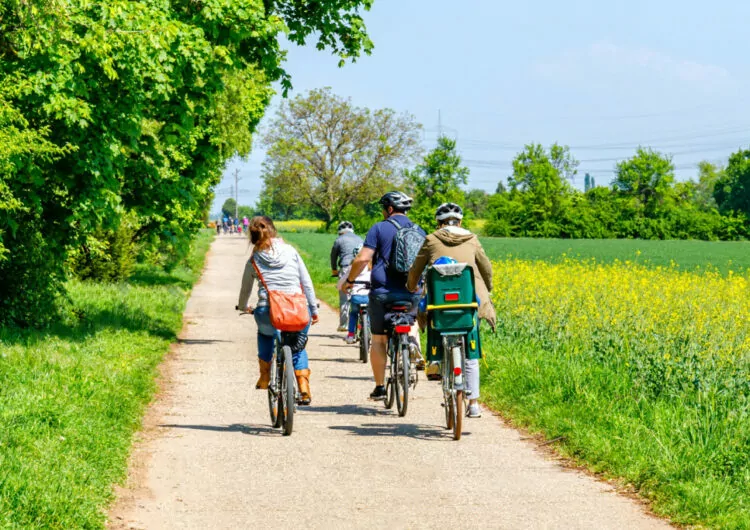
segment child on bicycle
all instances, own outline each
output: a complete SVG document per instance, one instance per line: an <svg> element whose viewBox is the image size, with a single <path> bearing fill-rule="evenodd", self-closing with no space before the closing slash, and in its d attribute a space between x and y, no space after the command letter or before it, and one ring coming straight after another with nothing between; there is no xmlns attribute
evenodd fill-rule
<svg viewBox="0 0 750 530"><path fill-rule="evenodd" d="M355 283L351 286L350 291L349 306L350 304L348 323L347 336L345 340L347 344L353 344L356 340L356 332L360 306L368 304L370 288L369 284L371 277L370 267L369 263L356 278ZM341 275L337 286L340 292L344 292L347 275ZM360 243L353 251L354 257L358 254L362 247ZM359 282L368 282L366 284Z"/></svg>

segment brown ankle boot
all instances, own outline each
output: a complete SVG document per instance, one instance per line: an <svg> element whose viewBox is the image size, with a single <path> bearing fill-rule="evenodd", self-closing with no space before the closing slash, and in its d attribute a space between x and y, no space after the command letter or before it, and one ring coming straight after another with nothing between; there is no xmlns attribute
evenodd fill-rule
<svg viewBox="0 0 750 530"><path fill-rule="evenodd" d="M311 372L308 368L303 370L295 370L295 374L297 381L300 394L300 405L309 405L311 402L311 396L309 382L309 377Z"/></svg>
<svg viewBox="0 0 750 530"><path fill-rule="evenodd" d="M256 384L256 389L262 389L260 390L268 389L269 384L270 380L270 374L271 364L261 359L258 359L259 363L260 376Z"/></svg>

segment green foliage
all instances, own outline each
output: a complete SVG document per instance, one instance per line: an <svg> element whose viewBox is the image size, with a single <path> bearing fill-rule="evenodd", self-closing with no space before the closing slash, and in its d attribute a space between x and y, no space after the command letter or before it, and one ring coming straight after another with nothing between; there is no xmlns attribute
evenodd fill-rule
<svg viewBox="0 0 750 530"><path fill-rule="evenodd" d="M329 88L310 91L282 104L275 119L269 126L265 141L268 147L263 173L264 185L260 209L264 210L273 204L311 205L326 223L326 229L339 220L344 209L350 205L362 205L376 199L385 189L400 185L400 171L419 151L419 126L409 114L398 115L391 109L370 110L353 106L351 101L335 95Z"/></svg>
<svg viewBox="0 0 750 530"><path fill-rule="evenodd" d="M138 246L133 239L138 227L135 215L131 213L122 216L117 227L110 229L98 229L87 237L86 243L82 245L72 252L69 261L69 268L76 277L83 280L92 280L108 282L119 282L128 279L134 270L138 253Z"/></svg>
<svg viewBox="0 0 750 530"><path fill-rule="evenodd" d="M714 198L723 212L731 212L750 217L750 150L741 150L731 155L729 162L723 174L715 180Z"/></svg>
<svg viewBox="0 0 750 530"><path fill-rule="evenodd" d="M46 268L57 278L68 251L91 243L91 236L119 226L122 212L135 213L138 227L132 238L149 254L183 256L192 236L202 225L227 158L233 155L246 156L251 148L252 135L272 96L271 82L279 81L285 92L292 84L282 65L285 54L278 42L285 33L292 42L303 43L313 37L321 49L330 49L343 60L354 59L372 49L359 10L370 8L371 0L325 0L309 5L290 0L209 0L199 3L177 0L167 4L142 0L21 2L0 0L0 251L0 260L26 259L38 250L21 248L34 238L17 239L16 232L20 225L44 225Z"/></svg>
<svg viewBox="0 0 750 530"><path fill-rule="evenodd" d="M254 208L244 205L239 205L237 211L238 209L238 218L241 219L244 217L250 218L254 216Z"/></svg>
<svg viewBox="0 0 750 530"><path fill-rule="evenodd" d="M639 148L635 156L630 159L618 163L616 167L616 174L613 184L624 196L636 198L640 206L644 211L644 215L648 217L654 217L658 214L659 210L668 208L668 202L671 197L671 192L674 181L674 166L670 157L661 154L650 149Z"/></svg>
<svg viewBox="0 0 750 530"><path fill-rule="evenodd" d="M469 169L461 165L461 158L456 151L456 141L444 136L438 138L437 146L425 156L422 162L413 170L405 173L409 191L416 199L413 207L409 214L411 219L428 231L436 227L435 212L439 205L446 202L463 203L464 195L461 186L466 185L469 173Z"/></svg>
<svg viewBox="0 0 750 530"><path fill-rule="evenodd" d="M222 213L225 217L234 217L236 212L237 204L234 198L227 198L223 204L221 209Z"/></svg>
<svg viewBox="0 0 750 530"><path fill-rule="evenodd" d="M580 193L565 182L575 174L577 164L564 147L553 145L548 153L539 145L531 144L514 160L514 172L509 181L511 192L496 194L490 198L485 233L492 236L509 237L583 238L609 238L735 240L748 237L750 229L744 214L733 212L731 208L721 215L710 195L724 196L718 186L727 179L726 172L707 163L699 165L699 180L675 183L671 158L651 150L639 149L633 157L617 164L615 178L610 188L596 187L592 176L585 181L587 192ZM738 185L722 184L729 191Z"/></svg>

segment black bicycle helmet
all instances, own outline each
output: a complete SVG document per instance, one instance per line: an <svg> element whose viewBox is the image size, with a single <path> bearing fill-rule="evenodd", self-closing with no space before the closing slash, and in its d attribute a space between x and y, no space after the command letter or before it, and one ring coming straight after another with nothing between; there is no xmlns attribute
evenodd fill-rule
<svg viewBox="0 0 750 530"><path fill-rule="evenodd" d="M354 228L353 224L351 222L347 221L342 221L338 226L337 231L341 231L347 229L353 230Z"/></svg>
<svg viewBox="0 0 750 530"><path fill-rule="evenodd" d="M451 219L461 220L463 217L463 213L462 208L458 205L454 203L443 203L437 208L435 216L437 221L439 222Z"/></svg>
<svg viewBox="0 0 750 530"><path fill-rule="evenodd" d="M394 210L401 212L406 212L412 207L413 199L402 192L396 191L392 191L383 195L379 201L379 204L385 209L392 206Z"/></svg>

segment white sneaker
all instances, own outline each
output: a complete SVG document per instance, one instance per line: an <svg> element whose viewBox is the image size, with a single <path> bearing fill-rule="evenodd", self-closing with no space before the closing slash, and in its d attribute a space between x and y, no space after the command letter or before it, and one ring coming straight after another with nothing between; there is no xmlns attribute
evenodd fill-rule
<svg viewBox="0 0 750 530"><path fill-rule="evenodd" d="M473 403L475 404L470 404L468 409L467 416L470 418L481 418L482 414L481 409L478 403Z"/></svg>
<svg viewBox="0 0 750 530"><path fill-rule="evenodd" d="M346 339L345 340L346 344L348 344L350 345L355 343L356 341L356 336L352 335L347 335Z"/></svg>

